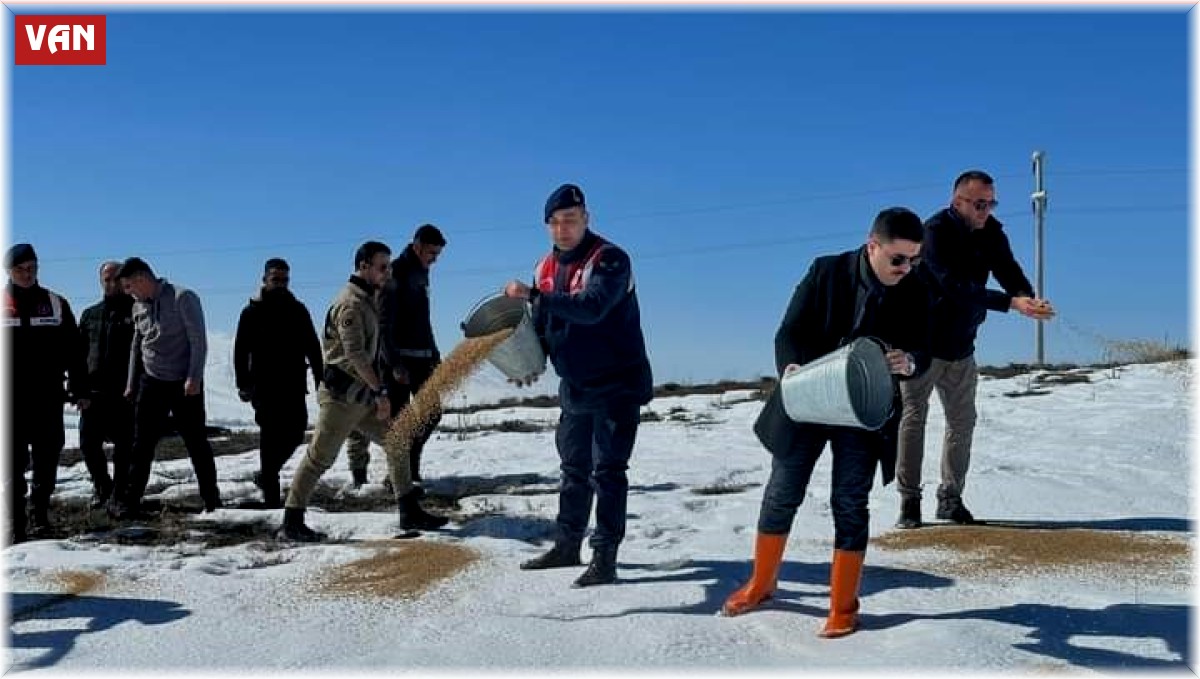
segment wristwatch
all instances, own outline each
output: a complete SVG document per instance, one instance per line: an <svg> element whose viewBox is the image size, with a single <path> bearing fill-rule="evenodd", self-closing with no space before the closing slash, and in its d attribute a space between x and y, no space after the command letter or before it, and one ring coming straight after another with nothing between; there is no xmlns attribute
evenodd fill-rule
<svg viewBox="0 0 1200 679"><path fill-rule="evenodd" d="M911 353L906 353L905 355L907 364L905 376L910 377L915 373L916 366L915 361Z"/></svg>

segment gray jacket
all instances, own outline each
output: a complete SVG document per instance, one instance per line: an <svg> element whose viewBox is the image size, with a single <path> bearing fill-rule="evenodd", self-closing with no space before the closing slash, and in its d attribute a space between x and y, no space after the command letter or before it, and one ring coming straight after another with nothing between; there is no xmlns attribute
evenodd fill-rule
<svg viewBox="0 0 1200 679"><path fill-rule="evenodd" d="M128 387L135 390L140 373L144 372L153 378L166 381L180 381L188 379L198 382L202 381L207 351L205 325L200 300L191 290L175 286L160 277L160 292L154 299L133 303L132 314L134 327Z"/></svg>

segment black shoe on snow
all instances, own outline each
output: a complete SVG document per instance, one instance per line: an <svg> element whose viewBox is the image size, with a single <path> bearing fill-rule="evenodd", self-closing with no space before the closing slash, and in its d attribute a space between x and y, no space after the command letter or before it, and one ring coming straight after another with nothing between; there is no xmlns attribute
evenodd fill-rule
<svg viewBox="0 0 1200 679"><path fill-rule="evenodd" d="M42 509L31 512L27 525L27 537L35 539L48 537L52 531L52 527L48 517L48 510Z"/></svg>
<svg viewBox="0 0 1200 679"><path fill-rule="evenodd" d="M100 483L94 485L93 493L89 502L89 509L100 509L106 505L113 492L113 485L111 481L107 483Z"/></svg>
<svg viewBox="0 0 1200 679"><path fill-rule="evenodd" d="M425 511L421 506L415 492L410 492L399 499L399 524L401 529L405 531L412 530L436 530L445 526L450 520L446 517L433 515Z"/></svg>
<svg viewBox="0 0 1200 679"><path fill-rule="evenodd" d="M285 508L284 520L276 535L277 539L301 542L318 542L325 539L325 534L313 530L304 523L305 510L301 508Z"/></svg>
<svg viewBox="0 0 1200 679"><path fill-rule="evenodd" d="M899 517L895 525L896 528L903 529L914 529L922 526L921 511L921 500L918 498L907 498L901 500L901 507Z"/></svg>
<svg viewBox="0 0 1200 679"><path fill-rule="evenodd" d="M577 566L582 565L578 546L569 546L557 543L549 550L543 554L520 564L520 570L537 570Z"/></svg>
<svg viewBox="0 0 1200 679"><path fill-rule="evenodd" d="M598 585L611 584L617 582L616 565L616 556L615 551L606 550L594 552L593 557L588 567L581 576L572 583L572 588L580 588Z"/></svg>
<svg viewBox="0 0 1200 679"><path fill-rule="evenodd" d="M965 506L962 502L960 498L939 499L937 511L935 515L937 519L950 521L957 524L968 525L979 523Z"/></svg>

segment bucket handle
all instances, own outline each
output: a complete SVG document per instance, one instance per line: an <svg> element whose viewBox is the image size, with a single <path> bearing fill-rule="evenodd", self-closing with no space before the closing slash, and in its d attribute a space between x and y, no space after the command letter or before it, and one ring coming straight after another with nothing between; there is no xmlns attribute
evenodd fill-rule
<svg viewBox="0 0 1200 679"><path fill-rule="evenodd" d="M892 349L889 343L877 337L868 335L847 339L841 346L845 346L858 339L864 339L869 340L879 345L885 354ZM782 377L785 377L801 369L804 365L794 364L790 364L785 367Z"/></svg>
<svg viewBox="0 0 1200 679"><path fill-rule="evenodd" d="M482 298L472 306L466 315L466 319L472 318L477 311L486 303L498 297L505 296L502 290L501 293L488 295ZM467 321L463 320L459 325L461 331L466 332Z"/></svg>
<svg viewBox="0 0 1200 679"><path fill-rule="evenodd" d="M881 348L885 354L892 349L891 345L882 339L874 336L867 335L860 338L870 340L878 344Z"/></svg>

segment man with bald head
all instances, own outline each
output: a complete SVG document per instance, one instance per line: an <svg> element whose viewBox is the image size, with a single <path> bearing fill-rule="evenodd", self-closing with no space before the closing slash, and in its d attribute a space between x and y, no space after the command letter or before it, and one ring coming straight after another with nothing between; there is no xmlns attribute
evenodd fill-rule
<svg viewBox="0 0 1200 679"><path fill-rule="evenodd" d="M79 433L81 453L93 483L92 508L103 507L113 492L114 485L122 484L131 459L134 424L133 404L124 395L128 379L129 359L133 337L132 297L124 292L118 277L121 262L107 260L99 267L99 280L103 298L83 311L79 324L82 346L88 369L91 407L81 413ZM113 443L113 476L109 474L104 445L106 441Z"/></svg>

